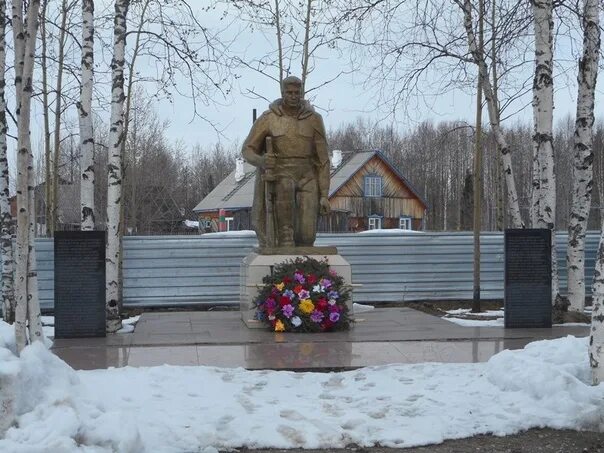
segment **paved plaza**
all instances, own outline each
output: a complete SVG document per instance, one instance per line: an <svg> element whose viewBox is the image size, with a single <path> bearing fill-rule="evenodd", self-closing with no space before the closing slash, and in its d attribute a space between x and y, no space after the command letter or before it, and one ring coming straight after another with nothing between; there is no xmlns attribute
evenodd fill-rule
<svg viewBox="0 0 604 453"><path fill-rule="evenodd" d="M52 351L76 369L93 369L130 366L185 365L199 365L253 369L312 370L342 370L395 363L443 362L455 363L482 362L504 349L518 349L535 340L556 338L568 335L587 336L590 328L578 326L555 326L550 329L506 329L498 327L462 327L437 317L409 308L380 308L355 315L357 322L350 331L318 334L276 333L261 329L248 329L241 320L239 311L205 311L151 312L143 313L133 333L112 335L105 338L67 339L55 340Z"/></svg>

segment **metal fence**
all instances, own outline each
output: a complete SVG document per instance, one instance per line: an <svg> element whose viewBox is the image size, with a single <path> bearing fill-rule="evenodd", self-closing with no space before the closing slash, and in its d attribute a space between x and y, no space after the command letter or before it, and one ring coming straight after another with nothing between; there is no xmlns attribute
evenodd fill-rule
<svg viewBox="0 0 604 453"><path fill-rule="evenodd" d="M335 245L352 266L353 281L363 285L354 292L355 302L363 303L398 302L416 300L471 299L473 276L473 239L471 233L392 233L381 232L365 234L320 234L316 245ZM124 238L124 305L145 307L158 306L164 307L195 304L238 303L240 261L256 244L255 236L243 233L239 235L218 233L198 236L130 236ZM481 294L484 299L501 299L503 295L503 233L482 233L481 238ZM51 239L38 239L36 243L39 274L39 288L41 305L44 310L52 309L54 285L53 258L53 244ZM587 287L591 286L595 257L599 236L598 232L589 232L586 243L586 265ZM566 279L566 234L556 234L561 288L565 291Z"/></svg>

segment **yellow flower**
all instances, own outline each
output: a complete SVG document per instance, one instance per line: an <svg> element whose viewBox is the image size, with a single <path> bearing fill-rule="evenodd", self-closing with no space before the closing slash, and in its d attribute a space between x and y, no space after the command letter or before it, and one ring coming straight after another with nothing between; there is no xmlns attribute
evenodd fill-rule
<svg viewBox="0 0 604 453"><path fill-rule="evenodd" d="M302 312L306 314L310 314L314 309L314 305L310 299L302 299L299 304L299 308Z"/></svg>
<svg viewBox="0 0 604 453"><path fill-rule="evenodd" d="M282 322L281 320L277 320L275 324L274 330L277 332L281 332L285 330L285 326Z"/></svg>
<svg viewBox="0 0 604 453"><path fill-rule="evenodd" d="M280 291L284 291L283 290L285 286L286 285L282 282L279 283L274 286Z"/></svg>

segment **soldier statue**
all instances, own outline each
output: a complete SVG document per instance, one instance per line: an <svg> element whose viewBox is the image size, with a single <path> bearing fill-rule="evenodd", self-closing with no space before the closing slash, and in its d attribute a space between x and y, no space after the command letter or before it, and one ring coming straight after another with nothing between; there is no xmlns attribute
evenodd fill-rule
<svg viewBox="0 0 604 453"><path fill-rule="evenodd" d="M291 76L282 80L281 91L282 98L271 103L268 110L257 119L243 145L242 154L245 160L257 168L252 215L252 227L256 232L261 251L276 249L280 252L297 247L312 248L316 237L317 217L328 213L330 208L328 197L330 174L330 165L323 119L303 97L302 82L299 78Z"/></svg>

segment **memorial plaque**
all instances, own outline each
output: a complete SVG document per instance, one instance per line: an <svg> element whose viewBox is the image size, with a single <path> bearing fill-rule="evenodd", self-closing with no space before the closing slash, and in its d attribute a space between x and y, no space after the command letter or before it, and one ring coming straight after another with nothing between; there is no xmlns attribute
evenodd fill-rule
<svg viewBox="0 0 604 453"><path fill-rule="evenodd" d="M507 229L504 234L505 252L505 282L504 286L505 328L521 328L552 327L552 290L551 267L551 229Z"/></svg>
<svg viewBox="0 0 604 453"><path fill-rule="evenodd" d="M102 337L106 335L105 319L105 253L106 233L102 231L68 231L55 233L54 242L54 302L55 324L55 338Z"/></svg>

